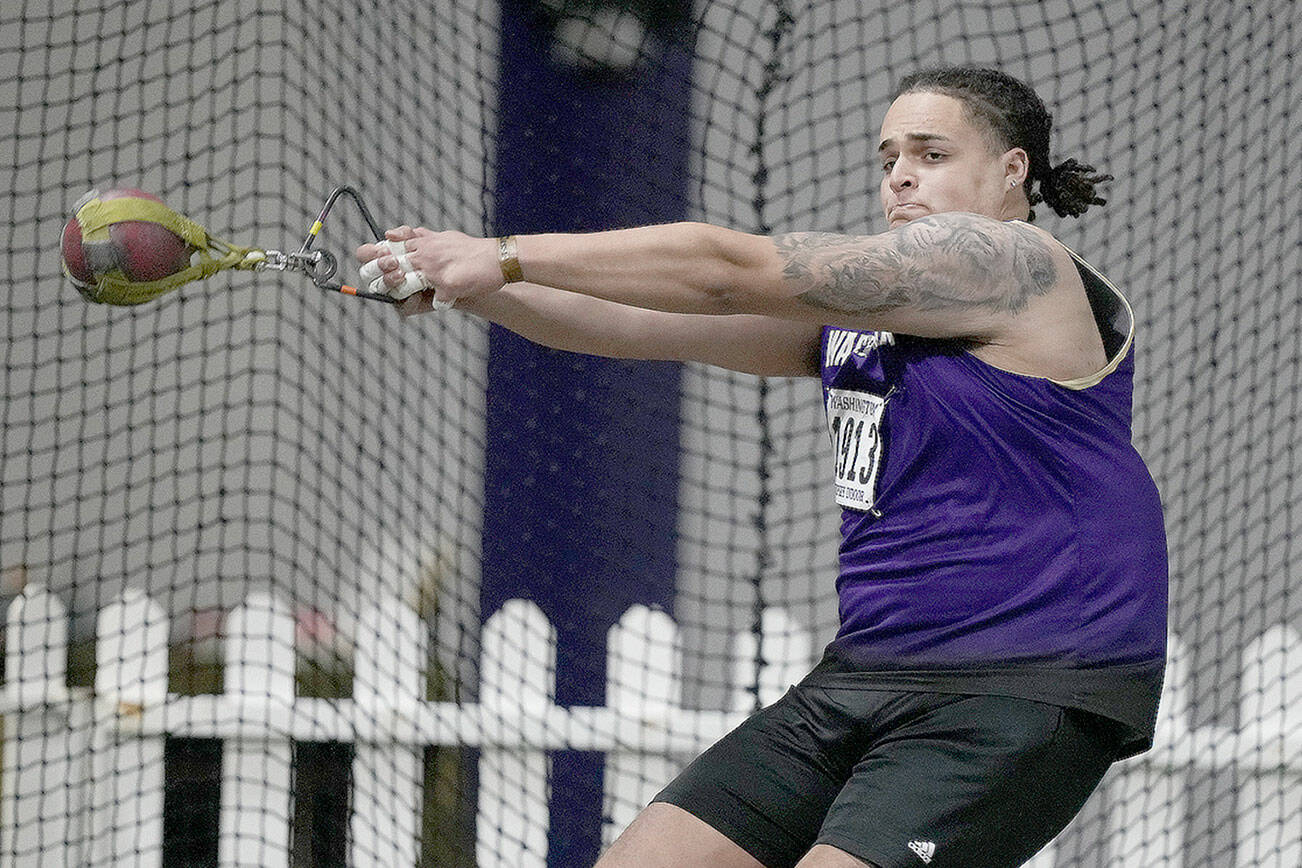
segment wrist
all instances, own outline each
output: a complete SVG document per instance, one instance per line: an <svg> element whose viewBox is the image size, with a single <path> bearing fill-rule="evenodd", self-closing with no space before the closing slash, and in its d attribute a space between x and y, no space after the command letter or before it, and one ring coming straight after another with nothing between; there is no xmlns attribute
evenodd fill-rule
<svg viewBox="0 0 1302 868"><path fill-rule="evenodd" d="M505 284L524 282L523 270L520 263L516 236L508 235L497 238L498 259L500 271Z"/></svg>

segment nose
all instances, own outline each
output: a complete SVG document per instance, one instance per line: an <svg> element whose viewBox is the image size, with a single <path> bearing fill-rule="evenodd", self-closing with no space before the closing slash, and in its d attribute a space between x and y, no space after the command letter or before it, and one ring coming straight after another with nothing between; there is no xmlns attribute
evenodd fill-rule
<svg viewBox="0 0 1302 868"><path fill-rule="evenodd" d="M903 190L911 188L916 185L916 180L912 172L904 165L902 161L897 160L895 164L893 165L889 176L890 186L893 191L898 193Z"/></svg>

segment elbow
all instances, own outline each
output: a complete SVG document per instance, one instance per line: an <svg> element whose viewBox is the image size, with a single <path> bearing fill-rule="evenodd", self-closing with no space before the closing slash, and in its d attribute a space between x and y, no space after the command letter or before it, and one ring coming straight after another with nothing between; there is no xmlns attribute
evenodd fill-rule
<svg viewBox="0 0 1302 868"><path fill-rule="evenodd" d="M690 248L696 255L683 258L683 264L691 263L685 277L698 299L701 313L720 315L760 312L761 289L764 285L763 274L762 238L703 223L682 224L691 235Z"/></svg>

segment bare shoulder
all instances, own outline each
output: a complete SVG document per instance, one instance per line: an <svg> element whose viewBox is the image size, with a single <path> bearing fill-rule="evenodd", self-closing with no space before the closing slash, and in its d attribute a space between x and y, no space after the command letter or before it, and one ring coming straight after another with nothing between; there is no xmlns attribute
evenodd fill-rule
<svg viewBox="0 0 1302 868"><path fill-rule="evenodd" d="M967 286L969 291L968 299L998 313L1013 315L1023 312L1035 298L1051 293L1060 283L1062 261L1057 254L1064 249L1048 232L1021 221L1006 221L960 211L919 218L899 228L898 245L901 251L922 261L930 260L939 272L950 276L956 287Z"/></svg>
<svg viewBox="0 0 1302 868"><path fill-rule="evenodd" d="M1046 233L1031 226L960 211L921 217L880 235L856 237L826 233L796 233L776 238L777 250L791 294L805 305L828 313L837 324L879 328L921 336L983 338L993 336L1040 298L1052 292L1059 285L1061 264L1056 252L1062 248Z"/></svg>
<svg viewBox="0 0 1302 868"><path fill-rule="evenodd" d="M1070 378L1089 374L1101 366L1102 346L1079 274L1067 249L1045 230L1028 224L959 211L923 216L879 235L851 236L826 233L796 233L774 238L789 295L823 323L861 329L882 329L902 334L970 340L978 357L1011 370L1040 376Z"/></svg>
<svg viewBox="0 0 1302 868"><path fill-rule="evenodd" d="M1067 248L1046 230L1021 221L1006 224L1013 235L1015 258L1049 262L1044 270L1052 275L1039 292L1025 296L1024 304L1008 322L1006 330L996 339L975 348L973 352L979 357L997 366L1020 373L1065 380L1091 375L1107 364L1102 340L1075 261Z"/></svg>
<svg viewBox="0 0 1302 868"><path fill-rule="evenodd" d="M1001 223L1009 230L1014 244L1024 245L1027 249L1038 248L1058 262L1069 265L1072 261L1071 256L1067 249L1052 233L1041 227L1021 220L1014 220Z"/></svg>
<svg viewBox="0 0 1302 868"><path fill-rule="evenodd" d="M1015 262L1026 262L1026 267L1039 270L1047 276L1051 273L1052 279L1046 281L1038 294L1051 298L1062 293L1076 295L1083 291L1083 284L1071 253L1053 234L1038 226L1018 220L1004 223L1010 233L1011 248Z"/></svg>

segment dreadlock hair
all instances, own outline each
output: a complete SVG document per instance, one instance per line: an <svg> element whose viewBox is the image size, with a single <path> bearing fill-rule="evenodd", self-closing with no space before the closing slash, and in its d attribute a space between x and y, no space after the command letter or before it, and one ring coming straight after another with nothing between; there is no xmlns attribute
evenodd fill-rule
<svg viewBox="0 0 1302 868"><path fill-rule="evenodd" d="M1096 186L1113 179L1111 175L1097 173L1095 167L1070 159L1051 166L1048 148L1053 119L1044 104L1032 88L1021 81L995 69L967 66L930 68L910 75L901 81L895 96L917 92L935 92L961 100L972 119L983 127L1000 149L1019 147L1027 152L1030 164L1024 187L1030 206L1043 201L1060 216L1080 216L1092 205L1104 205L1107 201L1096 194ZM1034 220L1033 209L1027 219Z"/></svg>

